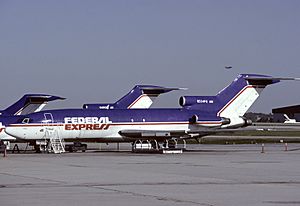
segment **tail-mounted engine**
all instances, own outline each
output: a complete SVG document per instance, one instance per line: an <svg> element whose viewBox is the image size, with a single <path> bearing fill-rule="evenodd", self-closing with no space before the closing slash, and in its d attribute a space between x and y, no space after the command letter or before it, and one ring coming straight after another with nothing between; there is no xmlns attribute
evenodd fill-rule
<svg viewBox="0 0 300 206"><path fill-rule="evenodd" d="M180 106L185 107L187 107L197 105L210 105L215 103L216 101L216 97L214 96L182 96L179 98L179 102Z"/></svg>
<svg viewBox="0 0 300 206"><path fill-rule="evenodd" d="M230 119L231 122L224 127L228 128L232 128L233 129L242 127L246 127L252 125L252 121L251 120L246 118L242 116L241 117L237 117L233 118Z"/></svg>
<svg viewBox="0 0 300 206"><path fill-rule="evenodd" d="M231 120L229 118L219 117L215 117L213 121L209 120L203 120L199 119L198 115L194 114L196 115L193 115L190 119L190 123L194 124L198 124L202 126L214 127L219 126L227 125L231 123Z"/></svg>
<svg viewBox="0 0 300 206"><path fill-rule="evenodd" d="M244 125L242 125L242 127L246 127L252 125L252 120L248 119L244 117L239 117L242 118L244 121Z"/></svg>

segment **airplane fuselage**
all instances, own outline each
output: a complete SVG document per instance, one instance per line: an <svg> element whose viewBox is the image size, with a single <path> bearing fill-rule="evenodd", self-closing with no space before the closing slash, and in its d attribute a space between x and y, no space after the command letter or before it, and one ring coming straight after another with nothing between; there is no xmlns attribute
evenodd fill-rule
<svg viewBox="0 0 300 206"><path fill-rule="evenodd" d="M28 140L44 139L47 131L51 130L56 132L62 139L84 139L92 141L107 141L111 142L118 141L132 141L132 138L125 137L120 134L120 131L129 130L162 131L188 131L206 128L214 128L222 126L222 119L215 115L207 114L204 112L194 111L182 109L159 109L107 110L95 110L73 109L68 109L66 110L53 110L34 113L27 116L20 122L15 124L11 124L6 130L7 133L21 139ZM194 114L201 118L196 122L190 122Z"/></svg>
<svg viewBox="0 0 300 206"><path fill-rule="evenodd" d="M58 136L64 140L84 139L84 141L94 140L101 141L112 142L133 141L137 139L146 139L165 140L172 137L176 138L185 137L183 138L200 137L209 134L213 134L224 129L231 129L248 126L252 122L243 117L245 113L257 99L264 88L268 85L277 83L281 80L294 80L294 78L274 78L270 76L253 74L239 74L232 83L223 89L214 96L186 96L182 98L181 105L184 108L172 109L133 109L136 108L147 108L152 102L151 98L140 104L139 101L144 94L139 89L133 98L129 98L131 103L128 105L127 97L132 96L131 92L115 104L118 109L113 109L109 107L104 109L72 109L50 110L28 114L19 121L9 124L5 131L8 134L24 140L29 140L51 139L52 136ZM150 88L144 87L144 92L151 96L169 91L174 89ZM125 104L119 105L120 101Z"/></svg>

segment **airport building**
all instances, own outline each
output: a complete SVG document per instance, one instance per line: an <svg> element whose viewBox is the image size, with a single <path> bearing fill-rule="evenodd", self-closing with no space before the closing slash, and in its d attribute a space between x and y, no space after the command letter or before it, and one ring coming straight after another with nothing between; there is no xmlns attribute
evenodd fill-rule
<svg viewBox="0 0 300 206"><path fill-rule="evenodd" d="M277 108L272 109L273 117L274 122L285 122L287 118L284 116L287 115L289 119L293 119L297 121L298 122L300 122L300 105L296 105L294 106L289 106L285 107Z"/></svg>

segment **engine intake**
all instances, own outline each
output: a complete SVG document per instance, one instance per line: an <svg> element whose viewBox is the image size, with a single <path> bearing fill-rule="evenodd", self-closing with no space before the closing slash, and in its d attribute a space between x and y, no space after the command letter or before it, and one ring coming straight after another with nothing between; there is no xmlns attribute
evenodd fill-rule
<svg viewBox="0 0 300 206"><path fill-rule="evenodd" d="M199 118L198 117L197 115L193 115L190 120L190 122L194 124L195 123L197 123Z"/></svg>
<svg viewBox="0 0 300 206"><path fill-rule="evenodd" d="M229 118L221 117L222 121L221 119L222 123L222 125L227 125L231 123L231 120Z"/></svg>

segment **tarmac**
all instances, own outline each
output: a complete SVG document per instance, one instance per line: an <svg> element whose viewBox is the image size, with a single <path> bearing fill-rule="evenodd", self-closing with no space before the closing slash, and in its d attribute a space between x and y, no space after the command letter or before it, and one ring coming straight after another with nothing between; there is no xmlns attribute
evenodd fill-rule
<svg viewBox="0 0 300 206"><path fill-rule="evenodd" d="M260 144L246 145L188 145L188 150L182 154L135 154L125 150L121 152L109 151L94 151L58 154L10 154L6 157L0 157L0 205L11 206L20 205L24 206L49 205L57 206L61 205L68 206L90 206L97 205L118 206L125 205L138 206L142 205L149 206L158 205L165 206L169 205L180 206L188 205L217 206L262 206L300 205L300 144L288 144L288 151L285 151L285 145L279 144L265 144L264 154Z"/></svg>

